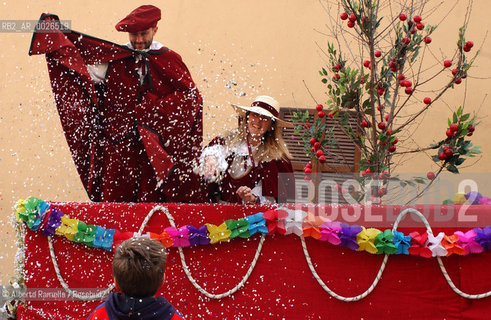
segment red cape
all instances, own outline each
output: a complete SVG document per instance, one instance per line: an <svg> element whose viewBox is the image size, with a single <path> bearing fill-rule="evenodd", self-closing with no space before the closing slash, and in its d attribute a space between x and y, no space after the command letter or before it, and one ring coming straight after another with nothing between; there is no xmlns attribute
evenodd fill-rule
<svg viewBox="0 0 491 320"><path fill-rule="evenodd" d="M200 180L192 172L192 161L200 152L202 140L202 98L180 56L167 48L142 53L114 43L96 38L71 30L52 32L43 32L35 30L28 55L45 53L54 97L66 139L78 172L91 200L96 201L135 202L201 202L199 195ZM104 86L94 85L87 70L87 65L109 63ZM136 70L145 63L149 72L141 85ZM39 20L59 20L55 15L43 14Z"/></svg>

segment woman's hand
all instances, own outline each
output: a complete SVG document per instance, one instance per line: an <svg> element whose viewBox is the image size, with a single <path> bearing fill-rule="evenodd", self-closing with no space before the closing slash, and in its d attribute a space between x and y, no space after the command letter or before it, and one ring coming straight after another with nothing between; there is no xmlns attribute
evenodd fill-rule
<svg viewBox="0 0 491 320"><path fill-rule="evenodd" d="M252 189L246 186L242 186L238 188L236 192L238 196L242 199L243 202L251 204L256 203L256 196L252 193Z"/></svg>

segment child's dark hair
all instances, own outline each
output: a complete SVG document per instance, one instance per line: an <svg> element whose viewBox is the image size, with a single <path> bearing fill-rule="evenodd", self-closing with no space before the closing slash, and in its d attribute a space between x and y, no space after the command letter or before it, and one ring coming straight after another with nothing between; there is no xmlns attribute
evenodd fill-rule
<svg viewBox="0 0 491 320"><path fill-rule="evenodd" d="M116 249L112 265L113 275L122 292L126 295L132 297L146 297L155 295L161 284L164 273L167 255L165 248L160 242L147 238L131 238L120 244Z"/></svg>

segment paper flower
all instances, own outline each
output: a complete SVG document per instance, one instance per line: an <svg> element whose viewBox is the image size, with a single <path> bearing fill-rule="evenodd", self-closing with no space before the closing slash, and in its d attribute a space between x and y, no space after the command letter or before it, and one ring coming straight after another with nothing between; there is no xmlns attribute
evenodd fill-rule
<svg viewBox="0 0 491 320"><path fill-rule="evenodd" d="M213 244L218 242L229 241L231 233L231 232L227 227L226 223L224 222L218 226L211 224L206 224L209 233L210 243Z"/></svg>
<svg viewBox="0 0 491 320"><path fill-rule="evenodd" d="M379 233L376 237L374 242L376 247L378 251L376 252L379 254L385 253L386 254L394 254L397 250L397 249L394 243L394 235L390 229L387 229L383 232Z"/></svg>
<svg viewBox="0 0 491 320"><path fill-rule="evenodd" d="M263 217L266 221L266 223L268 230L268 234L272 234L278 230L279 234L284 234L286 233L285 224L285 220L288 216L288 212L284 210L278 209L276 210L271 210L264 212Z"/></svg>
<svg viewBox="0 0 491 320"><path fill-rule="evenodd" d="M248 231L249 229L249 223L247 220L243 219L239 219L235 220L234 219L230 219L225 221L227 228L231 231L230 238L231 239L238 237L245 238L251 237Z"/></svg>
<svg viewBox="0 0 491 320"><path fill-rule="evenodd" d="M160 234L153 233L149 232L149 236L150 238L158 241L166 248L170 248L173 244L173 242L169 234L165 231Z"/></svg>
<svg viewBox="0 0 491 320"><path fill-rule="evenodd" d="M68 240L73 241L75 235L78 231L78 228L77 230L79 220L70 218L66 215L61 216L61 225L56 229L55 233L56 235L65 236Z"/></svg>
<svg viewBox="0 0 491 320"><path fill-rule="evenodd" d="M87 245L88 246L92 246L93 243L95 239L95 233L97 226L95 225L88 225L85 223L81 221L78 222L77 228L78 232L74 235L73 241L77 242L81 242Z"/></svg>
<svg viewBox="0 0 491 320"><path fill-rule="evenodd" d="M479 192L473 191L470 192L466 194L465 195L465 199L469 201L471 205L472 204L479 204L482 197L482 196Z"/></svg>
<svg viewBox="0 0 491 320"><path fill-rule="evenodd" d="M164 231L168 233L169 236L172 241L173 242L172 247L188 247L190 246L189 237L189 232L188 227L184 226L178 229L177 229L173 227L169 227L164 229Z"/></svg>
<svg viewBox="0 0 491 320"><path fill-rule="evenodd" d="M373 228L368 228L362 227L362 231L357 234L356 236L356 240L359 246L360 247L356 250L359 251L366 251L370 253L374 254L378 252L378 250L376 247L374 242L377 235L381 233L381 231L377 229Z"/></svg>
<svg viewBox="0 0 491 320"><path fill-rule="evenodd" d="M327 221L327 219L321 216L317 216L309 212L304 220L303 225L303 237L311 237L316 239L320 239L322 235L320 226Z"/></svg>
<svg viewBox="0 0 491 320"><path fill-rule="evenodd" d="M396 250L395 254L403 254L408 255L409 253L408 249L411 245L411 236L409 235L405 236L403 233L396 230L393 231L394 237L394 244L396 248Z"/></svg>
<svg viewBox="0 0 491 320"><path fill-rule="evenodd" d="M480 244L475 241L476 232L474 230L470 230L465 233L461 231L456 231L455 233L458 237L458 239L457 244L461 246L464 250L465 254L476 253L480 253L484 251L484 249Z"/></svg>
<svg viewBox="0 0 491 320"><path fill-rule="evenodd" d="M21 199L20 198L17 202L16 209L16 213L15 215L17 219L17 221L25 221L22 219L28 215L26 215L25 200Z"/></svg>
<svg viewBox="0 0 491 320"><path fill-rule="evenodd" d="M433 234L429 233L428 236L428 248L432 251L432 255L433 257L438 256L445 256L447 255L447 251L443 246L441 242L445 234L441 232L435 237Z"/></svg>
<svg viewBox="0 0 491 320"><path fill-rule="evenodd" d="M189 238L188 238L191 247L198 245L206 245L210 244L210 240L208 236L208 230L206 225L201 226L199 229L191 225L187 225L187 227L189 231Z"/></svg>
<svg viewBox="0 0 491 320"><path fill-rule="evenodd" d="M464 204L466 201L465 195L461 193L456 193L453 198L453 203L456 204Z"/></svg>
<svg viewBox="0 0 491 320"><path fill-rule="evenodd" d="M359 245L356 241L356 237L358 233L362 231L362 227L357 225L355 225L351 226L346 223L341 223L341 229L338 234L341 241L340 245L345 246L353 250L354 250L358 249Z"/></svg>
<svg viewBox="0 0 491 320"><path fill-rule="evenodd" d="M302 226L304 218L308 215L306 212L302 210L288 210L288 215L284 221L285 229L285 235L291 234L293 233L297 235L298 236L302 236L303 232Z"/></svg>
<svg viewBox="0 0 491 320"><path fill-rule="evenodd" d="M490 250L491 248L491 226L488 226L482 229L480 228L474 228L475 234L476 232L475 241L478 243L482 246L484 250Z"/></svg>
<svg viewBox="0 0 491 320"><path fill-rule="evenodd" d="M93 242L93 247L98 248L102 248L106 250L111 251L113 242L113 238L115 233L115 229L106 229L99 226L96 226L95 234L95 238Z"/></svg>
<svg viewBox="0 0 491 320"><path fill-rule="evenodd" d="M55 208L51 208L49 215L48 220L43 230L43 235L46 236L52 236L55 234L55 230L61 225L61 217L65 214L59 210Z"/></svg>
<svg viewBox="0 0 491 320"><path fill-rule="evenodd" d="M42 222L49 207L49 205L45 202L40 199L33 197L29 197L19 205L18 202L18 209L16 209L17 215L19 219L25 222L28 228L34 231L38 229Z"/></svg>
<svg viewBox="0 0 491 320"><path fill-rule="evenodd" d="M113 238L113 243L112 248L113 250L117 248L122 242L135 236L136 233L134 232L120 232L119 230L115 230L115 232Z"/></svg>
<svg viewBox="0 0 491 320"><path fill-rule="evenodd" d="M447 251L447 256L449 256L452 254L465 255L465 251L457 242L459 238L458 235L454 234L449 236L445 235L444 236L442 240L442 245Z"/></svg>
<svg viewBox="0 0 491 320"><path fill-rule="evenodd" d="M327 241L332 244L334 245L338 245L342 242L341 241L338 234L341 229L341 224L340 222L332 221L326 221L326 222L322 224L320 229L321 231L321 238L318 239L322 241Z"/></svg>
<svg viewBox="0 0 491 320"><path fill-rule="evenodd" d="M268 233L268 229L266 226L266 221L263 217L263 213L259 211L259 213L253 215L247 216L245 218L249 223L249 235L253 235L257 233L269 234Z"/></svg>
<svg viewBox="0 0 491 320"><path fill-rule="evenodd" d="M409 254L414 255L416 255L424 257L429 258L432 256L432 252L428 247L428 236L427 231L420 235L419 232L411 232L410 235L412 240L411 241L411 246L408 250Z"/></svg>

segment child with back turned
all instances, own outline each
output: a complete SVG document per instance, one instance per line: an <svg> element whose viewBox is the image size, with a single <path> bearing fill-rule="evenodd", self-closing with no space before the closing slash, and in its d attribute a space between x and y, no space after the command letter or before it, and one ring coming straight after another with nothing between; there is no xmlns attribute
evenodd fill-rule
<svg viewBox="0 0 491 320"><path fill-rule="evenodd" d="M121 293L114 292L109 295L105 302L96 308L86 320L121 319L137 319L182 320L183 318L166 299L160 296L156 297L154 296L163 283L166 260L166 252L164 246L160 243L154 240L146 238L132 238L125 241L120 245L116 249L112 266L113 272L113 276L116 287Z"/></svg>

